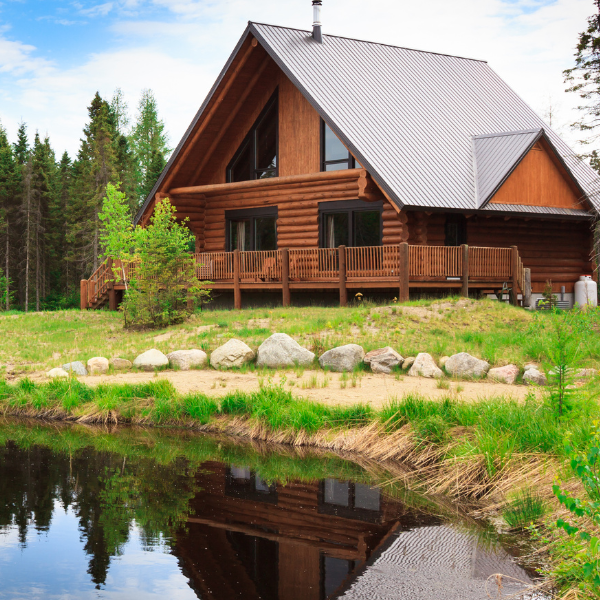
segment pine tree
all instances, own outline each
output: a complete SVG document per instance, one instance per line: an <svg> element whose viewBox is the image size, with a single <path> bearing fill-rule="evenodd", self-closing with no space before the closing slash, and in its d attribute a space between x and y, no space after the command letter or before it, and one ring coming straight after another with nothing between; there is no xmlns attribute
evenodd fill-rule
<svg viewBox="0 0 600 600"><path fill-rule="evenodd" d="M10 279L11 273L11 236L13 232L12 228L14 224L16 180L16 162L12 147L9 143L5 129L0 124L0 247L4 252L4 260L3 264L5 289L0 292L4 297L5 304L4 308L8 311L11 307L11 283Z"/></svg>

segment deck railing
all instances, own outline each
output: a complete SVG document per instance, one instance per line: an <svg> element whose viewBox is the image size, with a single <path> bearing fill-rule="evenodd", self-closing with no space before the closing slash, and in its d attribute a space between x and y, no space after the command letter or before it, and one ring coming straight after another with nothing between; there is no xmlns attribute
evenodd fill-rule
<svg viewBox="0 0 600 600"><path fill-rule="evenodd" d="M462 280L467 287L469 282L487 282L495 286L505 283L523 293L525 284L525 268L515 248L421 246L400 244L385 246L295 249L264 251L206 252L194 254L198 280L229 284L262 283L283 283L286 272L288 282L337 282L343 280L351 283L388 282L394 288L402 279L431 286L436 284L453 285L451 281ZM126 280L135 278L139 262L127 263L122 269L120 261L108 261L103 263L82 286L82 305L93 306L106 294L115 282L123 284L123 270ZM284 268L285 256L288 261Z"/></svg>

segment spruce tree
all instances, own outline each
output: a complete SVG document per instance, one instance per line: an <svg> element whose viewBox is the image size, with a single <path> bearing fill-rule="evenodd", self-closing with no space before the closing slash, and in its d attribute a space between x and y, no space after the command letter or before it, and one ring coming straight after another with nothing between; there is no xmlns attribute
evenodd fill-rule
<svg viewBox="0 0 600 600"><path fill-rule="evenodd" d="M0 266L4 271L4 283L5 289L0 290L0 294L4 299L4 308L8 311L11 307L11 267L12 251L11 236L15 236L13 231L15 214L16 172L16 162L12 147L9 142L5 129L0 124L0 249L4 251L4 263Z"/></svg>

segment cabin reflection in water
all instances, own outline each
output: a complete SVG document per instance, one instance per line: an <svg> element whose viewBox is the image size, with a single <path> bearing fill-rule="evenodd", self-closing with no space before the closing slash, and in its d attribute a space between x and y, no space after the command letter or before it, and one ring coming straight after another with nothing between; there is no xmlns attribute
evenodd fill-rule
<svg viewBox="0 0 600 600"><path fill-rule="evenodd" d="M245 466L227 467L219 463L206 463L198 478L201 489L192 502L187 535L178 536L174 550L191 585L200 597L223 600L235 598L273 600L320 600L335 596L348 586L377 547L396 531L420 525L438 523L434 517L423 517L422 521L397 502L384 498L378 489L363 484L327 479L319 483L292 483L285 485L270 485Z"/></svg>

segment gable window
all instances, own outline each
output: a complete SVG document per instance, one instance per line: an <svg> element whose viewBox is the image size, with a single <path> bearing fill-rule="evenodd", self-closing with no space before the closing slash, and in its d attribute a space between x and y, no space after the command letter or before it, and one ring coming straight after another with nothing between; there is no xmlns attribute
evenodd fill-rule
<svg viewBox="0 0 600 600"><path fill-rule="evenodd" d="M378 518L381 508L381 494L378 488L348 481L339 481L335 479L325 479L321 484L319 492L319 503L318 507L319 513L329 514L349 518L370 521Z"/></svg>
<svg viewBox="0 0 600 600"><path fill-rule="evenodd" d="M446 214L445 231L445 246L459 246L467 243L467 222L464 215L456 214Z"/></svg>
<svg viewBox="0 0 600 600"><path fill-rule="evenodd" d="M278 102L277 91L269 101L235 154L227 169L227 183L267 178L277 177L278 173L277 156L278 152Z"/></svg>
<svg viewBox="0 0 600 600"><path fill-rule="evenodd" d="M356 162L352 155L327 124L321 119L321 171L330 171L346 169L351 169L360 166Z"/></svg>
<svg viewBox="0 0 600 600"><path fill-rule="evenodd" d="M330 248L335 248L341 245L350 246L377 246L382 244L382 217L383 201L377 202L367 202L359 200L352 201L324 202L319 204L320 232L321 247Z"/></svg>
<svg viewBox="0 0 600 600"><path fill-rule="evenodd" d="M226 245L228 251L238 250L242 251L277 250L277 222L278 210L276 206L261 208L225 211L226 223Z"/></svg>

